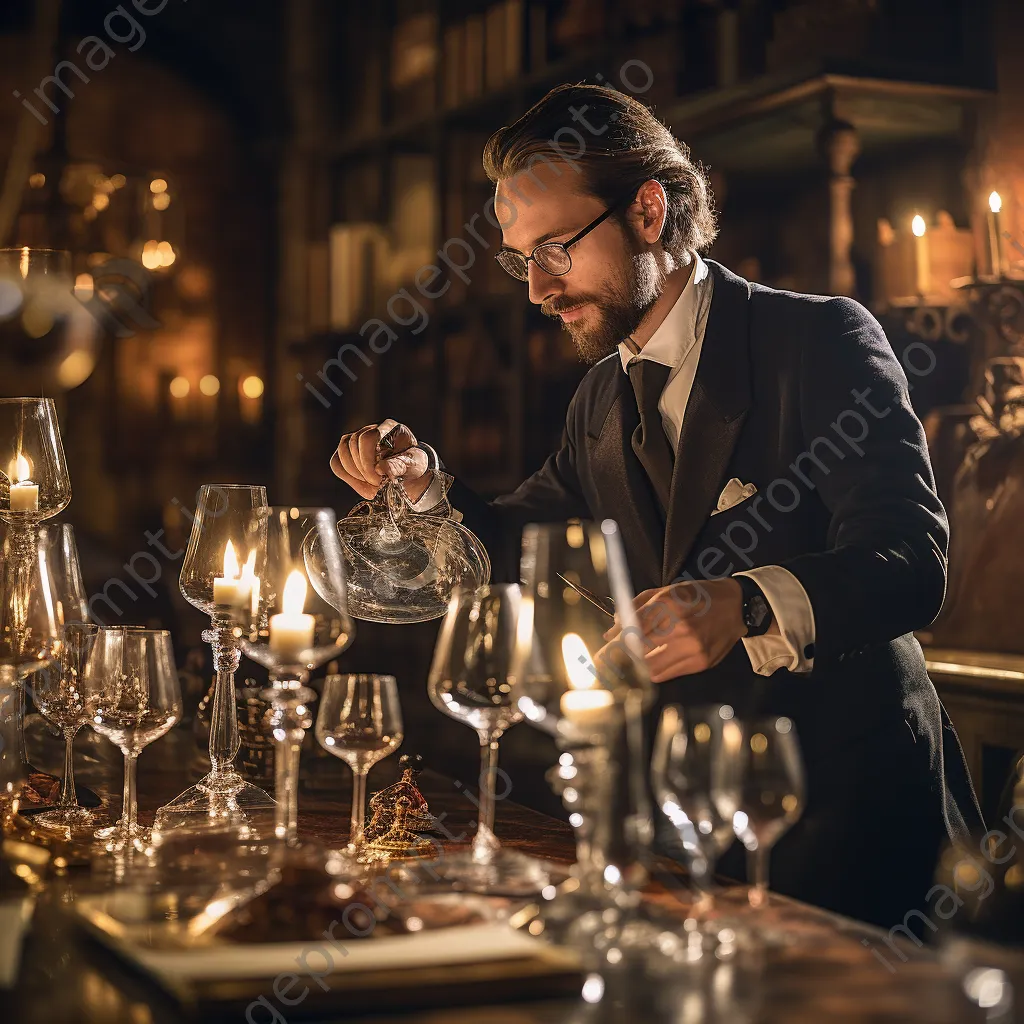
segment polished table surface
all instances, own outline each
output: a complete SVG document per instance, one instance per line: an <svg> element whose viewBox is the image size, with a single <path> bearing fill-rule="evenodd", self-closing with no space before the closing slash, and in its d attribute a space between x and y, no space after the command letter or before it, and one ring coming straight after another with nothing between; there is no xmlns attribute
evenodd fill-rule
<svg viewBox="0 0 1024 1024"><path fill-rule="evenodd" d="M984 1014L969 1005L958 984L941 966L935 952L902 943L902 960L887 946L883 932L782 898L772 897L767 913L795 941L745 960L682 968L670 977L647 978L632 966L628 971L606 966L599 981L589 978L588 999L523 999L498 1005L426 1010L409 1014L376 1016L371 1019L434 1024L553 1024L557 1022L624 1021L696 1024L703 1021L752 1022L877 1022L944 1024L985 1020ZM171 998L79 931L55 903L69 899L68 886L53 885L39 897L15 990L0 993L1 1019L12 1024L162 1024L190 1019ZM333 844L347 840L350 782L337 762L320 759L308 773L312 781L300 795L300 832ZM505 844L566 864L573 860L573 838L568 825L506 799L498 801L496 831ZM144 817L186 785L185 754L175 756L173 736L145 753L140 761L140 805ZM452 835L471 837L476 808L468 786L427 771L420 781L434 815L442 814ZM648 898L683 919L687 908L688 893L678 869L671 861L657 861ZM397 756L371 771L370 792L392 782L397 775ZM740 903L741 892L726 892L726 902ZM357 1019L340 1012L322 1020ZM257 1024L272 1017L256 1014L249 1024ZM604 998L594 1003L595 983ZM300 1019L298 1006L285 1019Z"/></svg>

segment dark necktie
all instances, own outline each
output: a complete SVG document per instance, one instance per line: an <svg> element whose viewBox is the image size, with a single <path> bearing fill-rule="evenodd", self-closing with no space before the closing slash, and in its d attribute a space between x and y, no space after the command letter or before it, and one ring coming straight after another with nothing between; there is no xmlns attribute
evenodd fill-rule
<svg viewBox="0 0 1024 1024"><path fill-rule="evenodd" d="M664 429L658 403L671 371L671 367L646 359L637 358L628 363L627 370L635 395L640 416L640 424L632 435L632 448L649 476L663 509L667 512L674 461L674 454Z"/></svg>

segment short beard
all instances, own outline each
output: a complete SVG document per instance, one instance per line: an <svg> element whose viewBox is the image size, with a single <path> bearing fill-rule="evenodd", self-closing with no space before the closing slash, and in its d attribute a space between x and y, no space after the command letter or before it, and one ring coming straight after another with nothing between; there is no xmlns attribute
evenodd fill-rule
<svg viewBox="0 0 1024 1024"><path fill-rule="evenodd" d="M608 293L598 298L573 298L573 305L586 301L592 302L596 310L597 322L585 325L580 321L564 324L565 329L569 332L581 360L592 365L614 352L618 344L636 331L661 293L663 278L652 252L643 251L633 253L625 270L613 283Z"/></svg>

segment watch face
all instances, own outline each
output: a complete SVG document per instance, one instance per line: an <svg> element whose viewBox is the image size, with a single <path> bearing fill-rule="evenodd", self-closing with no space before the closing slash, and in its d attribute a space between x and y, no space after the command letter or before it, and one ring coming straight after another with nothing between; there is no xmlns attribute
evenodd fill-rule
<svg viewBox="0 0 1024 1024"><path fill-rule="evenodd" d="M769 611L767 603L762 595L758 594L752 596L748 606L750 623L749 621L748 625L754 628L759 627L764 621Z"/></svg>

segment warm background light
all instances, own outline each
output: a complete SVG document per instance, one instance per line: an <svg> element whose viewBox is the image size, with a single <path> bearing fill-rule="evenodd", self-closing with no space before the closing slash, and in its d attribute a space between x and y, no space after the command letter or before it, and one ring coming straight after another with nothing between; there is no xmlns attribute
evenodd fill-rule
<svg viewBox="0 0 1024 1024"><path fill-rule="evenodd" d="M214 396L218 394L220 389L220 380L214 375L207 374L200 379L199 385L199 389L203 395L210 396Z"/></svg>
<svg viewBox="0 0 1024 1024"><path fill-rule="evenodd" d="M255 399L261 397L264 392L264 384L261 378L255 375L251 375L244 378L240 384L240 390L244 397Z"/></svg>
<svg viewBox="0 0 1024 1024"><path fill-rule="evenodd" d="M926 225L924 219L921 215L915 215L912 221L912 231L915 236L920 237L924 235L926 230Z"/></svg>
<svg viewBox="0 0 1024 1024"><path fill-rule="evenodd" d="M150 189L153 194L159 194L167 191L168 185L165 179L157 178L152 181L150 185Z"/></svg>
<svg viewBox="0 0 1024 1024"><path fill-rule="evenodd" d="M1002 201L998 192L992 191L989 197L989 207L992 212L997 213L1001 211Z"/></svg>
<svg viewBox="0 0 1024 1024"><path fill-rule="evenodd" d="M186 377L178 376L170 381L169 389L172 396L176 398L185 398L189 394L190 388L190 384Z"/></svg>

